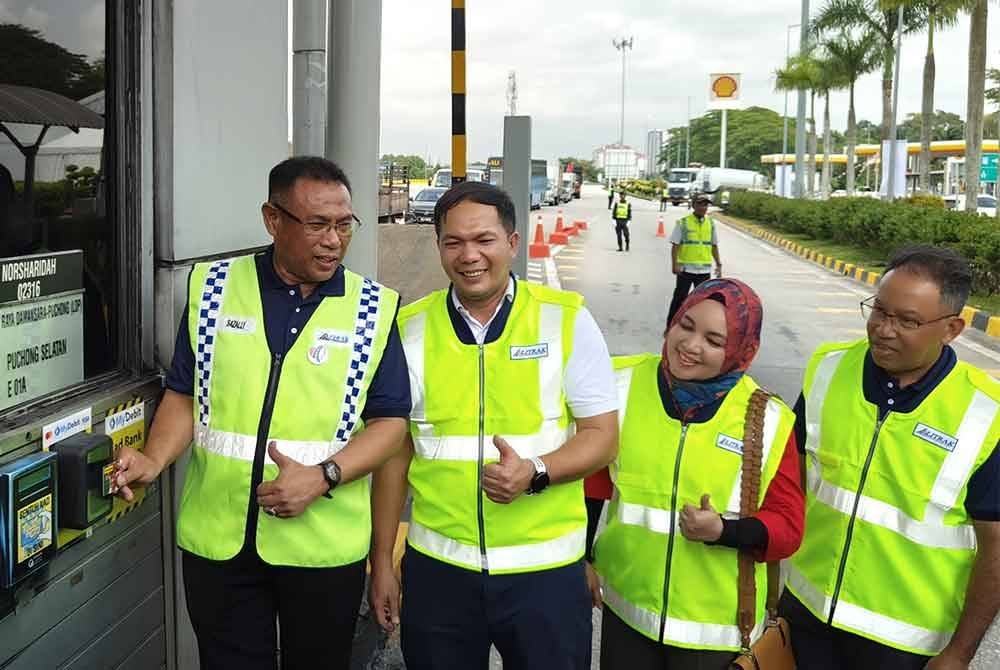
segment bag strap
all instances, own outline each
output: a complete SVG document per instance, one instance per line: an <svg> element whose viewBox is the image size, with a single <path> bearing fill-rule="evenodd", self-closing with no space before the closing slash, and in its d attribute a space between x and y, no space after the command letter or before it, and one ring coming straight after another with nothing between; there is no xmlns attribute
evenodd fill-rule
<svg viewBox="0 0 1000 670"><path fill-rule="evenodd" d="M757 389L751 396L745 418L743 444L740 504L740 518L749 518L757 512L761 480L763 446L764 414L771 394L763 389ZM740 551L738 555L738 622L743 652L749 652L751 645L751 637L756 617L756 595L755 560L750 552ZM777 608L779 585L779 566L777 562L768 563L768 581L767 604L768 616L772 619Z"/></svg>

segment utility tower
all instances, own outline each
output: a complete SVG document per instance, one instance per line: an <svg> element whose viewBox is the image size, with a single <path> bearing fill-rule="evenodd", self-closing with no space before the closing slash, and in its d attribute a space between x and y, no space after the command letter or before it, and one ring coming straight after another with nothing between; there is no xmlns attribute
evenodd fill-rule
<svg viewBox="0 0 1000 670"><path fill-rule="evenodd" d="M508 75L506 91L507 113L508 116L517 116L517 93L516 72L511 70Z"/></svg>

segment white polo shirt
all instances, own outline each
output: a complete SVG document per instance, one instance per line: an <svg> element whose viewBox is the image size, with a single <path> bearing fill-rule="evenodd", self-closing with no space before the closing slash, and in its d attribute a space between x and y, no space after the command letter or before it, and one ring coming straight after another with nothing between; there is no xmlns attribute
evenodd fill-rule
<svg viewBox="0 0 1000 670"><path fill-rule="evenodd" d="M574 327L573 348L569 357L563 381L563 389L574 418L586 418L618 410L618 400L615 378L607 345L593 316L584 306L578 310ZM483 344L490 326L505 301L513 301L516 283L510 278L504 299L499 302L493 314L486 323L479 323L461 303L455 291L451 292L453 304L471 330L477 344Z"/></svg>

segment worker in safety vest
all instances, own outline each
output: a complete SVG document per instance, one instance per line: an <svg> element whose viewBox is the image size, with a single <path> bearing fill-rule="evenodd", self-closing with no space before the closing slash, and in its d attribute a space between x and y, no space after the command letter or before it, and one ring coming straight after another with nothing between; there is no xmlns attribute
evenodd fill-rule
<svg viewBox="0 0 1000 670"><path fill-rule="evenodd" d="M673 318L691 290L710 278L714 259L716 277L721 277L722 269L715 223L707 213L710 202L709 196L701 194L695 197L693 205L693 212L677 221L670 237L672 272L676 277L676 284L668 312L668 324Z"/></svg>
<svg viewBox="0 0 1000 670"><path fill-rule="evenodd" d="M665 184L661 190L659 211L661 212L666 211L668 199L669 199L669 189Z"/></svg>
<svg viewBox="0 0 1000 670"><path fill-rule="evenodd" d="M799 668L967 668L1000 605L1000 382L957 358L950 344L966 326L960 315L971 288L972 276L968 263L952 250L916 245L896 252L879 283L877 294L860 303L867 322L867 339L852 343L824 345L815 352L806 369L803 393L797 404L797 427L807 468L806 534L800 550L791 558L781 612L792 624L791 637Z"/></svg>
<svg viewBox="0 0 1000 670"><path fill-rule="evenodd" d="M295 157L272 168L262 218L274 245L259 254L195 264L165 390L144 450L121 449L113 484L124 499L133 499L133 487L150 483L192 444L177 525L188 611L198 642L201 668L276 669L278 622L282 668L338 668L347 670L364 583L371 532L368 474L401 448L410 406L407 366L395 322L398 294L343 267L342 261L359 222L353 213L349 180L339 167L322 157Z"/></svg>
<svg viewBox="0 0 1000 670"><path fill-rule="evenodd" d="M619 195L619 200L615 205L612 211L612 217L615 223L615 227L619 252L623 251L623 238L624 240L624 250L628 252L630 243L630 238L628 226L632 216L631 204L626 201L626 195L623 190Z"/></svg>
<svg viewBox="0 0 1000 670"><path fill-rule="evenodd" d="M746 373L759 348L763 312L757 293L736 279L717 279L704 283L689 296L666 332L662 352L613 359L624 404L618 457L611 466L616 491L594 553L604 588L593 596L604 603L601 642L601 666L608 669L659 670L727 669L741 648L738 614L739 576L737 554L740 550L759 562L753 570L757 591L755 623L763 623L767 573L763 563L787 558L800 544L804 523L804 504L793 432L794 414L778 397L751 400L759 385ZM740 519L744 429L752 407L763 415L758 512Z"/></svg>
<svg viewBox="0 0 1000 670"><path fill-rule="evenodd" d="M399 323L408 361L414 404L406 449L377 472L374 480L375 538L372 560L372 605L378 621L389 631L401 624L403 654L408 668L487 670L492 643L510 668L584 670L592 663L590 598L584 571L586 520L582 478L612 461L617 443L617 397L611 363L603 337L579 295L518 280L509 272L519 243L513 204L505 192L485 183L463 183L447 191L435 206L435 222L442 265L452 284L402 308ZM414 497L402 570L402 613L399 584L393 572L392 551L401 509L408 487Z"/></svg>

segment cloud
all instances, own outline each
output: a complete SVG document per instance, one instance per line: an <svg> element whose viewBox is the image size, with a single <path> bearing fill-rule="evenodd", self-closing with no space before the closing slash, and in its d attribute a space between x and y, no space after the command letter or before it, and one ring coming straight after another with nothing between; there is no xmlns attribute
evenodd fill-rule
<svg viewBox="0 0 1000 670"><path fill-rule="evenodd" d="M507 0L499 3L467 4L467 125L470 161L500 153L508 71L517 72L519 114L531 114L535 156L589 155L595 146L618 139L621 87L621 55L612 44L613 37L634 36L634 46L626 55L626 143L643 148L646 128L683 125L690 96L692 115L705 113L710 72L742 71L745 102L781 111L784 97L774 91L773 72L784 62L787 25L799 22L800 1L788 0L749 3L738 0L719 0L708 9L703 0L625 0L617 2L580 0L570 3ZM451 126L450 65L450 3L446 0L384 0L382 48L382 152L430 154L442 162L449 162ZM936 107L965 116L969 19L963 18L957 26L936 34L937 72ZM925 34L904 39L900 116L919 111ZM858 118L880 121L880 75L862 78L857 87ZM847 93L836 93L831 103L834 127L846 127ZM990 22L990 45L1000 45L1000 22ZM792 52L797 48L798 29L791 30ZM994 66L1000 61L995 48L988 53ZM791 115L796 109L794 94L788 102Z"/></svg>

